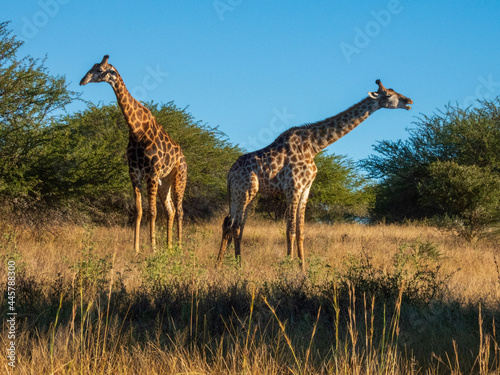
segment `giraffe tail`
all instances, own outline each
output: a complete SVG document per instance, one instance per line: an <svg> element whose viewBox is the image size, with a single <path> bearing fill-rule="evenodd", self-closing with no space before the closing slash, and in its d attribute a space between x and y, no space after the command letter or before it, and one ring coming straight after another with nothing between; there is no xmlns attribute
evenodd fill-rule
<svg viewBox="0 0 500 375"><path fill-rule="evenodd" d="M232 225L233 227L234 220L231 216L230 214L225 217L225 218L222 225L222 239L220 248L217 260L217 264L220 265L224 256L224 254L227 248L231 243L233 238Z"/></svg>

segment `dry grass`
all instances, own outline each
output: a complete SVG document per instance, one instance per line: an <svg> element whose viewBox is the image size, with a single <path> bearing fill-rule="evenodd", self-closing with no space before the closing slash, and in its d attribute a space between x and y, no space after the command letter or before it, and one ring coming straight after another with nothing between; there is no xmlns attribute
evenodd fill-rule
<svg viewBox="0 0 500 375"><path fill-rule="evenodd" d="M65 304L58 308L58 300L37 316L20 317L21 324L17 328L17 373L124 373L174 374L179 373L275 374L288 373L374 373L400 374L425 372L432 373L494 373L500 368L495 319L499 314L500 276L495 259L500 260L500 250L494 243L484 242L470 244L453 235L429 226L412 225L307 224L305 245L309 266L309 279L303 280L295 264L284 258L286 251L285 224L250 218L245 231L240 268L229 253L222 271L215 268L215 260L220 242L221 218L207 223L186 225L183 250L156 258L148 248L146 227L142 233L143 252L137 256L132 249L132 229L120 227L57 227L42 231L0 222L1 237L0 254L3 258L17 256L18 273L27 280L35 280L41 288L54 289L55 279L72 286L73 296L64 296ZM369 257L372 266L388 273L393 272L395 254L403 244L418 242L433 243L441 252L439 273L450 276L445 279L446 293L429 305L401 307L401 300L372 305L371 296L360 296L347 291L331 292L326 282L348 271L348 256ZM110 266L101 277L110 285L99 294L84 295L82 282L78 287L78 267L89 253ZM164 261L175 280L175 290L157 289L158 296L146 291L150 286L145 282L157 268L144 268L148 261ZM0 280L7 280L4 266L0 271ZM163 301L170 311L160 310L159 301ZM0 366L8 370L6 359L1 357ZM1 343L6 346L6 332L4 327ZM441 350L433 354L429 347ZM484 312L479 315L479 302Z"/></svg>
<svg viewBox="0 0 500 375"><path fill-rule="evenodd" d="M305 242L306 258L317 257L337 271L342 271L346 256L365 253L371 257L375 267L391 267L393 257L401 244L419 241L436 243L443 256L442 273L453 274L447 284L453 299L466 302L496 303L500 298L500 282L495 257L500 261L500 246L491 242L482 242L471 244L448 232L444 232L430 226L408 225L384 225L338 224L333 226L325 224L307 224ZM133 233L130 228L118 227L106 227L88 228L72 226L52 228L44 232L21 227L13 227L4 222L0 226L4 239L3 253L16 248L26 264L27 275L49 280L61 273L66 276L72 274L68 266L79 260L83 249L90 241L98 255L116 255L114 269L122 273L129 268L126 286L136 286L140 284L140 275L135 269L134 262L151 254L147 241L147 228L143 228L141 235L143 252L138 256L133 252L132 243ZM275 274L275 267L286 255L285 223L255 219L246 225L242 247L242 271L245 279L253 281L272 278ZM184 248L194 252L200 265L206 267L208 273L217 272L214 267L220 241L220 220L214 220L205 224L186 224ZM232 256L230 249L226 257ZM0 270L1 277L5 270Z"/></svg>

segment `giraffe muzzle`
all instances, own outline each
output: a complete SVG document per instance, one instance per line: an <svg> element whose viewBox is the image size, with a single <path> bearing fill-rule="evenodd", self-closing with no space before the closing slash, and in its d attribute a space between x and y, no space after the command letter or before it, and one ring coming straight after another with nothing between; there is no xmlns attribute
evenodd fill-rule
<svg viewBox="0 0 500 375"><path fill-rule="evenodd" d="M412 107L411 108L410 104L413 104L413 100L409 98L407 98L407 100L405 104L405 108L406 110L410 110Z"/></svg>
<svg viewBox="0 0 500 375"><path fill-rule="evenodd" d="M85 85L90 81L91 77L92 76L88 74L82 78L79 84L81 86Z"/></svg>

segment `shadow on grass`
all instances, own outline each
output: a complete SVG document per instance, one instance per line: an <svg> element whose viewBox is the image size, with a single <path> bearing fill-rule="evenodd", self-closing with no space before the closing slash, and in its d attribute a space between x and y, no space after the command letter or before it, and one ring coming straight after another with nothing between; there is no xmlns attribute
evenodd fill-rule
<svg viewBox="0 0 500 375"><path fill-rule="evenodd" d="M405 363L416 363L419 369L458 369L466 373L479 371L480 367L498 370L500 366L496 333L500 316L499 306L484 307L451 301L442 294L419 294L407 285L402 285L374 276L364 279L356 272L333 281L311 283L310 279L298 273L291 273L277 280L257 286L243 280L207 283L173 280L145 288L129 291L119 282L107 287L59 278L51 283L37 281L34 277L16 276L18 329L36 341L37 337L58 337L56 331L65 331L77 341L95 342L97 347L108 344L126 351L138 345L144 348L153 341L162 351L179 350L201 353L208 365L217 363L220 357L237 352L245 358L251 348L267 347L287 371L294 373L311 372L327 372L341 358L348 362L374 361L381 368L389 353ZM370 270L360 266L358 270L361 274ZM4 292L2 306L6 306L7 296Z"/></svg>

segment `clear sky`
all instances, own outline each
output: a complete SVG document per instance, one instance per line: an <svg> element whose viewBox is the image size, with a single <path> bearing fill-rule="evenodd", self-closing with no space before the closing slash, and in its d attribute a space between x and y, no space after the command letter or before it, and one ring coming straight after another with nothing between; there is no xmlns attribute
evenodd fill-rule
<svg viewBox="0 0 500 375"><path fill-rule="evenodd" d="M286 128L320 120L335 115L366 97L366 92L376 90L375 79L380 78L385 85L413 99L413 110L380 110L353 131L329 147L327 151L348 156L356 161L373 153L372 145L381 140L407 138L407 130L421 113L429 115L448 104L470 105L475 98L492 98L500 94L500 1L443 0L428 1L394 0L345 1L339 0L290 1L248 0L184 0L110 1L40 0L3 2L0 20L12 22L9 28L26 42L19 53L47 59L46 64L51 74L66 76L70 90L82 92L82 98L97 103L108 103L116 100L108 84L77 85L84 74L106 54L110 55L109 62L117 68L130 91L141 101L174 102L177 106L188 109L196 119L220 128L232 143L238 144L250 151L266 146ZM83 110L83 103L75 103L69 111Z"/></svg>

